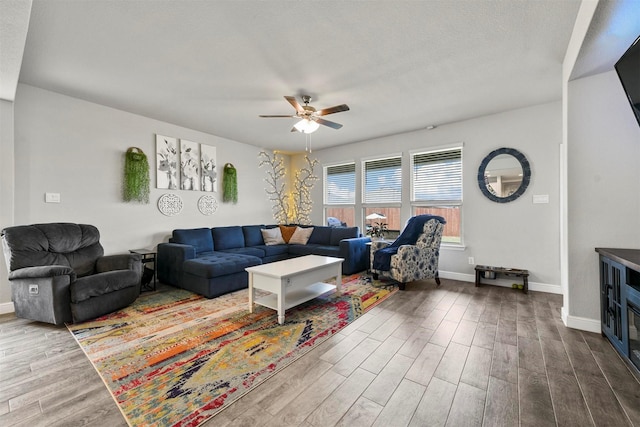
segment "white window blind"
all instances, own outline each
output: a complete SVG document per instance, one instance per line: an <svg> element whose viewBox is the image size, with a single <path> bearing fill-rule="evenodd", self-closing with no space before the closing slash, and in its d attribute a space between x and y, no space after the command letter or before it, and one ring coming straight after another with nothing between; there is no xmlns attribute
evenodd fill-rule
<svg viewBox="0 0 640 427"><path fill-rule="evenodd" d="M413 188L412 201L424 201L439 202L462 201L462 149L459 148L420 153L412 155L413 171Z"/></svg>
<svg viewBox="0 0 640 427"><path fill-rule="evenodd" d="M340 204L355 204L355 163L351 163L333 166L329 166L325 168L325 204L331 205Z"/></svg>
<svg viewBox="0 0 640 427"><path fill-rule="evenodd" d="M385 203L401 203L402 178L401 177L401 157L392 157L383 159L364 161L364 176L363 199L363 203L374 203L378 204Z"/></svg>

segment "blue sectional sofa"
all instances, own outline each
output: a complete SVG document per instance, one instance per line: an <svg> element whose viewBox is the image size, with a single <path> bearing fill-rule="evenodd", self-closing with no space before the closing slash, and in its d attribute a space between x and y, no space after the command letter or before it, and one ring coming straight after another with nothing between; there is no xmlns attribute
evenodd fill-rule
<svg viewBox="0 0 640 427"><path fill-rule="evenodd" d="M342 270L343 274L351 274L368 269L368 247L369 237L360 237L359 227L337 227L315 226L306 244L287 244L265 245L261 229L278 227L276 226L251 225L247 226L228 226L222 227L173 230L169 243L158 244L157 263L158 279L164 283L189 290L209 298L213 298L233 291L248 287L248 275L244 268L257 265L310 254L343 258Z"/></svg>

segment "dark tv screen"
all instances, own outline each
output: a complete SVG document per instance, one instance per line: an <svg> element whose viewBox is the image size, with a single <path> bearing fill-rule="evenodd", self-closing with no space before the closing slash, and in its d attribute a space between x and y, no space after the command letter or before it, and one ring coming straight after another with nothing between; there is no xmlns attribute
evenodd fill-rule
<svg viewBox="0 0 640 427"><path fill-rule="evenodd" d="M640 35L622 56L615 65L616 70L624 90L631 105L632 110L640 126Z"/></svg>

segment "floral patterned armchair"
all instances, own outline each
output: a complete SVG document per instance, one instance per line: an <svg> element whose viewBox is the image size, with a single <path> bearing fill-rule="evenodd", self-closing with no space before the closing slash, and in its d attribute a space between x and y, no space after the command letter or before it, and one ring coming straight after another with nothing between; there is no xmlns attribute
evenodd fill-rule
<svg viewBox="0 0 640 427"><path fill-rule="evenodd" d="M374 278L381 276L388 276L400 283L399 288L404 291L406 283L417 280L435 278L436 284L440 285L438 269L439 250L445 221L441 217L429 216L422 227L422 231L418 236L415 244L400 244L397 248L397 253L391 255L388 270L381 270L373 267L380 267L380 263L374 263L375 253L379 250L390 246L391 242L381 241L372 241L370 254L371 268ZM398 239L402 238L406 231L402 232Z"/></svg>

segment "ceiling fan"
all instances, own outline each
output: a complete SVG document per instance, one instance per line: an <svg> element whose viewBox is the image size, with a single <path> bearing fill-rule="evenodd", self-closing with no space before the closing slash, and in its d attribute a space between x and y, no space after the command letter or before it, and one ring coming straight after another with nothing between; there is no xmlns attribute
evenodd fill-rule
<svg viewBox="0 0 640 427"><path fill-rule="evenodd" d="M294 107L296 111L295 115L261 115L258 117L267 118L297 118L302 119L292 127L291 132L296 132L311 133L318 129L320 124L336 129L340 129L343 125L322 118L322 116L339 112L348 111L349 107L345 104L338 105L333 107L317 110L312 106L308 105L312 98L308 95L302 95L302 99L304 106L300 105L294 96L284 96L285 99Z"/></svg>

